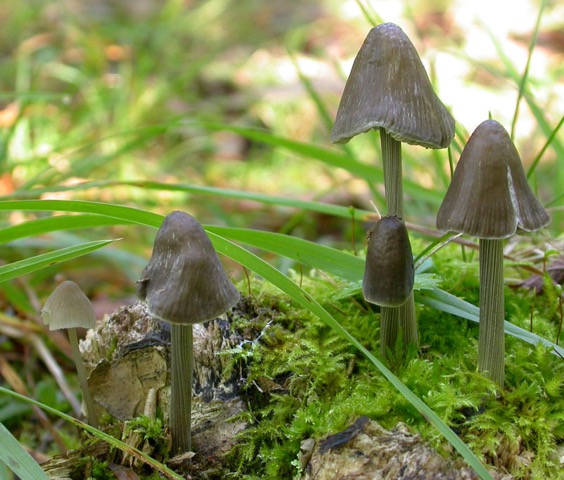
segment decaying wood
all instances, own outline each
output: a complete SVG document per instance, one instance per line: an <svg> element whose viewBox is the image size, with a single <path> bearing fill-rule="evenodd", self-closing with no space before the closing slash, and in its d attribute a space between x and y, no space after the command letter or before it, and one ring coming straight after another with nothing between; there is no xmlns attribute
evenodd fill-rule
<svg viewBox="0 0 564 480"><path fill-rule="evenodd" d="M97 442L79 449L66 452L65 454L56 456L47 462L41 465L44 470L51 480L66 480L88 478L87 473L91 466L91 458L106 458L110 451L110 446L105 442Z"/></svg>
<svg viewBox="0 0 564 480"><path fill-rule="evenodd" d="M444 458L424 442L420 435L411 433L405 425L400 423L391 431L387 431L377 423L365 417L361 417L342 432L330 436L320 442L313 448L312 442L302 442L302 466L304 473L301 480L385 480L410 479L427 480L471 480L479 478L471 469L451 460ZM508 476L504 480L512 478Z"/></svg>
<svg viewBox="0 0 564 480"><path fill-rule="evenodd" d="M153 388L157 389L158 404L167 418L170 384L169 373L170 327L149 314L141 302L120 309L105 319L98 328L89 332L81 347L85 361L91 369L89 382L95 401L109 413L120 420L126 420L143 413L148 393ZM245 339L233 329L231 323L222 317L204 324L194 324L194 393L199 400L205 403L216 401L226 402L239 396L240 373L235 367L228 378L224 377L227 365L231 362L231 358L221 353L237 346Z"/></svg>
<svg viewBox="0 0 564 480"><path fill-rule="evenodd" d="M138 302L121 308L104 319L80 344L85 363L90 371L88 382L94 399L102 413L108 413L120 421L126 421L139 415L154 416L158 408L162 412L166 425L170 392L170 329L168 325L151 316L143 303ZM180 471L201 469L211 472L212 468L223 465L223 457L236 442L236 434L246 427L246 422L231 419L245 409L245 403L240 397L240 380L243 373L237 367L225 368L233 362L231 356L221 354L249 339L249 330L244 334L237 332L227 318L220 318L204 324L194 325L194 393L192 419L193 443L196 454L188 458L173 459L174 467ZM45 465L46 470L55 469L68 473L61 478L82 478L83 472L77 472L76 459L89 454L105 461L108 452L108 448L91 451L88 447L52 460ZM151 454L137 433L122 440ZM233 311L235 315L252 315L252 309L243 299ZM120 461L128 467L140 467L139 461L126 455Z"/></svg>

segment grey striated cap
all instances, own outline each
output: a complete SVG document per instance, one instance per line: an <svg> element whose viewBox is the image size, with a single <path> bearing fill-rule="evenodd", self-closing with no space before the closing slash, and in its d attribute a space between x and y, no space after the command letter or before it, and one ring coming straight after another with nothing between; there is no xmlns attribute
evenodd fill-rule
<svg viewBox="0 0 564 480"><path fill-rule="evenodd" d="M531 233L550 224L550 216L535 197L528 184L519 155L507 131L496 120L486 120L477 127L469 139L461 155L448 190L437 215L437 228L441 230L459 232L485 239L500 239L512 236L518 228Z"/></svg>
<svg viewBox="0 0 564 480"><path fill-rule="evenodd" d="M331 142L336 143L346 143L353 137L374 128L383 128L398 141L430 148L445 148L450 144L454 136L455 121L436 95L418 54L414 46L400 27L391 23L385 23L371 29L355 59L339 105L334 126L331 133Z"/></svg>
<svg viewBox="0 0 564 480"><path fill-rule="evenodd" d="M387 307L398 307L405 303L412 291L414 283L414 268L412 252L407 230L403 221L396 216L387 216L381 218L369 233L365 267L362 288L363 296L368 302Z"/></svg>
<svg viewBox="0 0 564 480"><path fill-rule="evenodd" d="M94 310L90 301L77 284L71 281L65 281L58 285L48 298L45 303L41 313L42 318L45 324L48 325L50 330L56 330L79 327L88 329L94 327L96 322Z"/></svg>
<svg viewBox="0 0 564 480"><path fill-rule="evenodd" d="M165 218L155 238L152 256L138 283L138 294L141 300L145 300L150 314L171 323L187 325L209 321L224 313L238 302L240 295L228 277L209 238L200 224L195 218L183 212L174 211Z"/></svg>

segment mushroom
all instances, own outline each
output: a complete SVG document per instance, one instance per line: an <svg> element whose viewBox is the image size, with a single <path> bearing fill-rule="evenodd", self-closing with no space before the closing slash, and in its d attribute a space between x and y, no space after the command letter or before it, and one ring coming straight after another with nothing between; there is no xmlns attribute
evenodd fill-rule
<svg viewBox="0 0 564 480"><path fill-rule="evenodd" d="M67 329L73 358L86 409L88 421L94 428L99 426L99 418L88 385L86 373L79 348L77 328L84 328L89 329L94 327L96 322L94 311L89 300L77 284L71 281L65 281L58 285L48 298L41 312L42 319L51 331L54 330Z"/></svg>
<svg viewBox="0 0 564 480"><path fill-rule="evenodd" d="M403 221L396 216L387 216L381 218L369 232L365 268L362 286L363 296L368 302L387 307L397 307L403 305L408 299L413 289L414 281L414 269L412 252L407 230Z"/></svg>
<svg viewBox="0 0 564 480"><path fill-rule="evenodd" d="M401 142L437 149L448 147L454 136L454 119L436 95L415 48L400 27L391 23L385 23L371 29L355 59L340 102L331 136L332 143L345 143L355 136L373 129L379 129L382 153L387 214L404 219L402 180ZM401 320L388 323L384 314L386 307L382 309L382 333L388 329L402 329L404 345L417 344L418 337L413 296L393 316ZM397 333L389 337L395 338Z"/></svg>
<svg viewBox="0 0 564 480"><path fill-rule="evenodd" d="M364 298L369 302L386 308L381 308L382 323L389 325L398 322L399 307L405 305L412 293L414 282L414 267L411 247L407 230L403 221L396 216L387 216L380 219L369 233L365 267L362 288ZM398 329L385 329L381 334L381 357L389 356L389 347L396 347Z"/></svg>
<svg viewBox="0 0 564 480"><path fill-rule="evenodd" d="M155 238L152 256L138 283L138 294L141 300L146 302L149 313L158 318L171 324L171 392L170 419L173 454L180 454L191 450L191 405L193 362L193 324L206 322L220 316L236 304L240 296L225 272L214 248L209 238L198 221L184 212L174 211L165 218Z"/></svg>
<svg viewBox="0 0 564 480"><path fill-rule="evenodd" d="M503 388L504 380L504 353L505 347L504 328L503 255L503 239L510 237L518 230L532 232L549 225L550 216L535 197L528 184L519 155L507 131L496 120L486 120L477 127L469 139L461 155L448 190L437 215L437 229L468 234L479 238L480 252L480 314L478 356L478 367Z"/></svg>

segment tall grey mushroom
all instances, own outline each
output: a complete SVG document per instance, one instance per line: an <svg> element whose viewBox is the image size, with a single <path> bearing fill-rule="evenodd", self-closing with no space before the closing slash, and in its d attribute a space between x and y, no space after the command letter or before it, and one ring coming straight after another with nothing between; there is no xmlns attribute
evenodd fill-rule
<svg viewBox="0 0 564 480"><path fill-rule="evenodd" d="M373 129L379 129L382 153L387 214L404 219L401 149L401 142L435 149L444 148L450 144L454 136L454 120L446 108L436 96L416 49L400 27L391 23L385 23L371 29L355 59L340 102L331 136L332 143L345 143L355 136ZM392 311L387 307L383 307L381 315L382 331L393 330L385 336L395 342L398 329L402 331L404 345L419 343L415 313L414 300L412 296L398 311ZM385 344L384 349L394 347Z"/></svg>
<svg viewBox="0 0 564 480"><path fill-rule="evenodd" d="M480 252L480 317L478 355L478 367L503 388L504 380L504 354L505 348L504 327L503 240L515 234L517 230L532 232L549 225L550 216L538 201L529 187L518 152L506 130L496 120L486 120L477 127L469 139L461 155L448 190L437 215L437 228L441 230L463 233L479 238Z"/></svg>
<svg viewBox="0 0 564 480"><path fill-rule="evenodd" d="M193 324L206 322L220 316L237 303L240 295L228 277L209 238L198 221L188 214L175 210L165 218L155 238L152 256L138 283L138 297L146 302L149 313L158 318L171 324L171 393L170 424L172 439L172 453L177 454L191 451L191 408L193 361Z"/></svg>
<svg viewBox="0 0 564 480"><path fill-rule="evenodd" d="M90 301L77 284L71 281L63 281L54 290L46 301L41 312L42 319L50 330L67 329L73 358L86 409L86 414L89 424L95 427L99 427L99 416L90 392L87 380L87 375L79 348L77 329L82 328L89 329L94 327L96 322L94 311Z"/></svg>

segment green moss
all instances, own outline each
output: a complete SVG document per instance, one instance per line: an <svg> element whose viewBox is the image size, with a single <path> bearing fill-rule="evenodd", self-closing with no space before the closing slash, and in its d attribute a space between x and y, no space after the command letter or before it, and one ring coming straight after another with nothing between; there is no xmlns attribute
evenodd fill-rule
<svg viewBox="0 0 564 480"><path fill-rule="evenodd" d="M152 455L156 458L160 456L155 453L162 454L167 448L166 438L164 433L162 417L152 418L142 415L125 422L124 435L126 437L135 434L139 435L142 441L151 445Z"/></svg>
<svg viewBox="0 0 564 480"><path fill-rule="evenodd" d="M111 480L115 478L115 474L109 469L109 462L106 461L102 462L95 458L91 456L91 474L90 478L98 480Z"/></svg>
<svg viewBox="0 0 564 480"><path fill-rule="evenodd" d="M401 420L420 433L440 451L449 454L450 446L376 370L372 364L332 331L308 312L282 302L286 310L269 323L262 338L249 349L236 353L244 357L250 366L246 387L249 409L244 415L250 424L230 457L238 478L289 478L298 473L297 458L301 441L310 437L318 439L341 430L361 415L367 415L389 429ZM507 337L506 366L506 389L499 392L495 384L476 372L478 325L427 307L418 306L422 349L405 364L396 366L396 375L451 426L482 460L519 478L535 477L558 478L559 461L555 450L564 440L564 361L541 346L534 347L512 337ZM324 305L341 324L373 352L378 353L379 314L368 307L359 296L338 299L337 294L347 286L338 281L313 272L305 277L296 276L305 290ZM435 257L435 272L439 272L448 291L477 304L478 272L476 262L461 261L460 247L450 246ZM532 296L527 292L507 288L506 293L507 309L510 320L527 329ZM554 335L557 326L552 305L540 296L535 298L535 332ZM274 304L277 293L266 284L253 282L255 298Z"/></svg>

